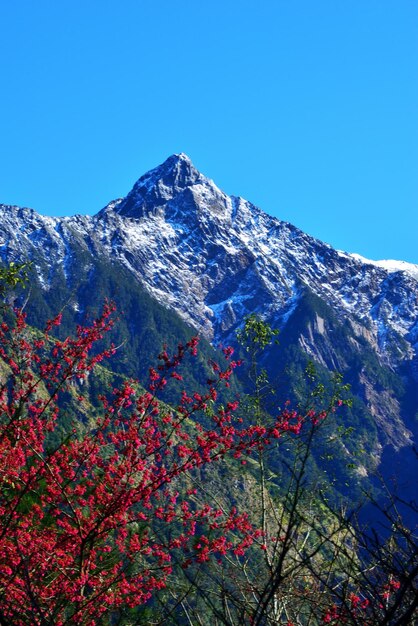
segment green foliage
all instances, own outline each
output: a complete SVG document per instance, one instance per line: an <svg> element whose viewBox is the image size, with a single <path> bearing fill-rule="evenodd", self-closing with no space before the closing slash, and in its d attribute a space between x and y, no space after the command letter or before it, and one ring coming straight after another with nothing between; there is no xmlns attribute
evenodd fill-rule
<svg viewBox="0 0 418 626"><path fill-rule="evenodd" d="M25 288L28 278L28 273L31 267L31 263L17 263L11 262L7 267L0 267L0 296L4 296L7 291L18 286Z"/></svg>
<svg viewBox="0 0 418 626"><path fill-rule="evenodd" d="M244 347L245 351L254 355L255 355L263 351L273 342L273 338L279 334L278 329L272 329L271 326L261 319L261 317L253 313L245 318L243 328L238 330L236 334L237 338L239 344Z"/></svg>

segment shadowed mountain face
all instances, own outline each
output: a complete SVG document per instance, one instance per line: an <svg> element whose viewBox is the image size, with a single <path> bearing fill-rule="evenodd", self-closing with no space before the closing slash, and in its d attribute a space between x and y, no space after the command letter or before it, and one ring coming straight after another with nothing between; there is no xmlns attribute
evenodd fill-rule
<svg viewBox="0 0 418 626"><path fill-rule="evenodd" d="M98 295L98 276L119 274L124 277L117 286L117 279L107 285L114 292L107 295L125 300L129 291L132 300L126 325L133 342L142 303L139 293L145 294L194 328L215 345L234 341L235 331L250 312L258 313L280 331L280 349L267 361L284 386L293 384L283 373L311 358L325 371L339 370L351 384L364 416L373 441L368 450L371 467L380 458L382 447L389 443L394 450L411 445L417 430L415 418L418 408L416 385L418 378L418 266L397 262L376 263L336 250L304 233L293 226L270 216L242 198L226 196L213 182L197 171L186 154L172 155L161 165L140 178L126 197L112 202L96 215L65 218L44 217L29 209L0 205L0 251L4 262L32 259L37 272L37 303L46 310L61 308L60 298L67 298L68 311L78 318Z"/></svg>

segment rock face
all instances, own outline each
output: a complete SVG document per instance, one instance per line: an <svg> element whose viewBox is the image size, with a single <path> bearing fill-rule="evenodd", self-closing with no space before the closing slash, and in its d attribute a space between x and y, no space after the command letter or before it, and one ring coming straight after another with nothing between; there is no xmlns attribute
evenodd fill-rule
<svg viewBox="0 0 418 626"><path fill-rule="evenodd" d="M400 262L372 262L355 255L338 251L289 224L272 217L242 198L226 196L213 182L197 171L186 154L172 155L161 165L140 178L126 197L112 202L96 215L59 218L43 217L29 209L0 205L0 252L4 261L33 259L45 298L58 281L74 286L74 311L83 310L85 303L77 300L77 276L89 282L89 272L97 259L123 268L157 300L174 311L216 345L232 340L245 315L256 311L282 332L284 344L292 344L326 368L347 374L355 392L363 401L374 418L382 445L389 443L396 448L411 444L416 426L414 415L418 407L415 385L418 380L418 266Z"/></svg>

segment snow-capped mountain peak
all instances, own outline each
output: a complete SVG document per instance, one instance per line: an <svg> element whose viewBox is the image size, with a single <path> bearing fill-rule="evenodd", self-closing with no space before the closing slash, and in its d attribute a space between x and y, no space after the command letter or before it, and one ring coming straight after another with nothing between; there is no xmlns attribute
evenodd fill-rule
<svg viewBox="0 0 418 626"><path fill-rule="evenodd" d="M381 357L390 360L397 351L398 336L407 341L401 353L411 359L418 341L418 302L416 282L418 266L399 262L372 262L355 255L339 252L288 224L272 217L242 198L226 196L212 181L197 170L188 156L181 153L172 155L157 167L140 177L126 197L112 202L95 217L47 218L25 209L2 207L1 251L4 259L14 260L18 250L27 257L39 256L41 251L69 267L72 241L76 241L95 255L101 255L125 266L144 287L164 304L177 310L185 319L212 340L219 341L230 335L246 314L257 311L281 326L287 320L303 290L307 288L332 306L342 321L348 317L365 326Z"/></svg>
<svg viewBox="0 0 418 626"><path fill-rule="evenodd" d="M74 310L81 311L88 305L83 294L95 292L95 264L100 263L125 273L162 304L176 313L216 345L234 340L236 329L248 314L257 313L292 339L303 352L328 369L355 372L366 350L374 373L381 367L392 372L407 371L410 380L418 379L418 267L401 262L373 262L358 256L338 251L287 223L272 217L242 198L228 196L211 180L198 171L187 156L181 153L170 156L166 161L141 177L126 197L112 202L95 216L57 218L43 217L29 209L0 205L0 253L4 262L32 259L41 289L46 295L63 283L70 292ZM399 414L399 408L384 389L375 390L377 382L360 367L357 385L377 415ZM404 427L396 442L407 441L409 431ZM397 436L387 433L388 438L395 440ZM88 284L87 292L80 280Z"/></svg>
<svg viewBox="0 0 418 626"><path fill-rule="evenodd" d="M117 208L118 213L123 216L139 219L159 209L180 193L193 186L199 184L205 186L211 182L196 169L188 156L183 153L171 155L164 163L142 176L135 184L131 191Z"/></svg>

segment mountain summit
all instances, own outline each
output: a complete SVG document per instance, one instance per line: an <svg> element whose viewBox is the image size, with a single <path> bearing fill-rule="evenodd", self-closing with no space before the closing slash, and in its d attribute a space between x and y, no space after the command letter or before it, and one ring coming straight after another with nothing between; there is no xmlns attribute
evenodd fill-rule
<svg viewBox="0 0 418 626"><path fill-rule="evenodd" d="M156 211L160 207L162 207L180 193L196 184L206 185L210 182L196 169L187 155L181 153L170 156L164 163L145 174L138 180L129 194L118 206L117 211L120 215L138 219Z"/></svg>

